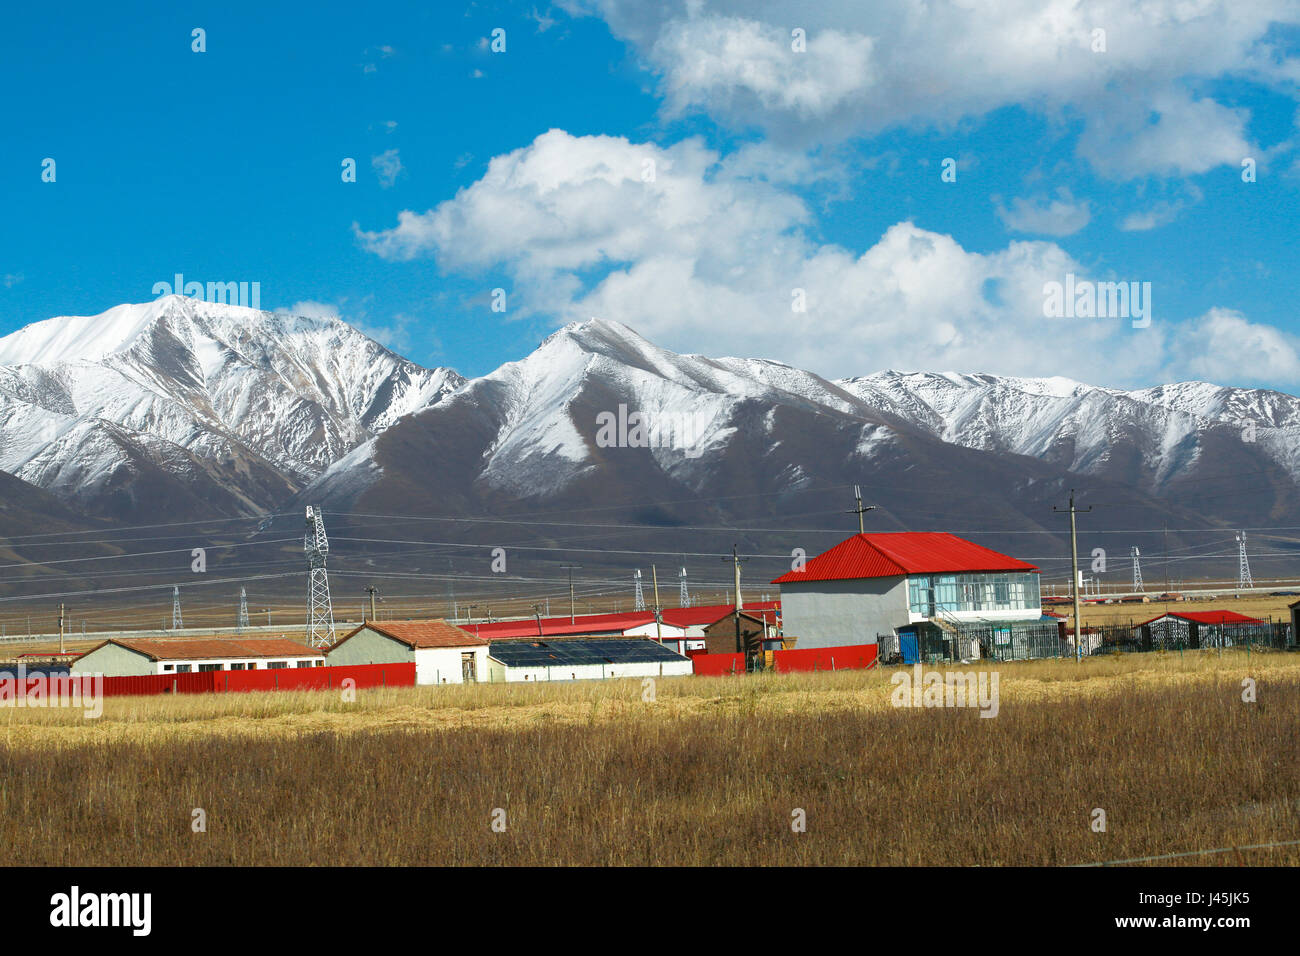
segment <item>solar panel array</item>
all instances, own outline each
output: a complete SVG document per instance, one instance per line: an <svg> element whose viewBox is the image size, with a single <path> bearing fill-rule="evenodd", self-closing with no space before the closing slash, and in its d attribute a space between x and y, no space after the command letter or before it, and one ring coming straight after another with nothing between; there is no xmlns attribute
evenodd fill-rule
<svg viewBox="0 0 1300 956"><path fill-rule="evenodd" d="M538 641L507 641L490 643L489 656L509 667L525 667L673 662L685 659L670 648L648 639L596 639L592 640Z"/></svg>

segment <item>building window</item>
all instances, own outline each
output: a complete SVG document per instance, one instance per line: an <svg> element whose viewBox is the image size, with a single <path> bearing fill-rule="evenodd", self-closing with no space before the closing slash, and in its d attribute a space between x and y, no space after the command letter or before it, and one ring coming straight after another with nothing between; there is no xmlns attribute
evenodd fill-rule
<svg viewBox="0 0 1300 956"><path fill-rule="evenodd" d="M285 661L272 661L267 663L266 667L269 669L283 669L288 667L288 663Z"/></svg>
<svg viewBox="0 0 1300 956"><path fill-rule="evenodd" d="M162 668L163 672L170 672L174 670L174 664L164 664Z"/></svg>
<svg viewBox="0 0 1300 956"><path fill-rule="evenodd" d="M314 666L321 667L319 666L324 666L325 662L324 660L319 659L314 662Z"/></svg>
<svg viewBox="0 0 1300 956"><path fill-rule="evenodd" d="M176 672L181 673L187 673L191 671L193 665L187 664L177 664L175 667Z"/></svg>
<svg viewBox="0 0 1300 956"><path fill-rule="evenodd" d="M306 660L301 660L296 662L296 668L309 668L313 666L313 662Z"/></svg>
<svg viewBox="0 0 1300 956"><path fill-rule="evenodd" d="M230 668L232 670L241 670L245 669L245 664L242 662L231 663Z"/></svg>
<svg viewBox="0 0 1300 956"><path fill-rule="evenodd" d="M198 671L203 672L219 671L223 669L223 665L220 663L203 663L198 665Z"/></svg>
<svg viewBox="0 0 1300 956"><path fill-rule="evenodd" d="M992 572L954 575L914 576L908 579L909 606L911 613L928 617L937 617L946 612L992 612L1030 610L1040 607L1039 576L1029 572Z"/></svg>

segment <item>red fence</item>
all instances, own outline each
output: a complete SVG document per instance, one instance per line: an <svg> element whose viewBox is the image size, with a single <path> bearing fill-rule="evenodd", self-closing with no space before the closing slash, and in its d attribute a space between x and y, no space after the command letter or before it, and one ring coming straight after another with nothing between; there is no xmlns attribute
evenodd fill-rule
<svg viewBox="0 0 1300 956"><path fill-rule="evenodd" d="M745 656L739 653L720 653L718 654L695 654L691 656L695 675L714 676L737 674L746 674Z"/></svg>
<svg viewBox="0 0 1300 956"><path fill-rule="evenodd" d="M837 670L870 668L876 663L878 646L874 644L783 650L774 651L775 670L779 672Z"/></svg>
<svg viewBox="0 0 1300 956"><path fill-rule="evenodd" d="M341 687L344 680L352 679L355 688L394 686L413 686L415 682L415 663L342 666L243 671L212 671L157 675L106 677L102 679L102 696L147 695L179 693L231 692L261 690L327 690ZM73 683L83 698L93 691L92 677L80 674L53 678L32 676L25 678L25 685L15 684L16 696L50 698L64 688L70 693Z"/></svg>

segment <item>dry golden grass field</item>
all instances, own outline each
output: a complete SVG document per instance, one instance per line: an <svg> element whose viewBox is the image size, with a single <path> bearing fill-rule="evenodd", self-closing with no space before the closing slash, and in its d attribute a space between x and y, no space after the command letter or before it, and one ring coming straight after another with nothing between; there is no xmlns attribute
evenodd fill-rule
<svg viewBox="0 0 1300 956"><path fill-rule="evenodd" d="M974 709L896 709L890 702L892 671L659 679L649 702L639 681L362 690L351 704L335 692L109 698L98 721L76 711L0 709L0 865L681 864L1072 864L1300 839L1300 655L1226 652L999 664L999 716L982 719ZM1172 863L1296 865L1300 847L1177 859ZM1244 677L1257 681L1257 702L1242 701ZM1089 827L1095 807L1106 811L1106 832ZM195 807L206 812L206 833L191 828ZM796 809L806 812L806 833L791 830ZM496 809L504 810L504 833L491 828Z"/></svg>

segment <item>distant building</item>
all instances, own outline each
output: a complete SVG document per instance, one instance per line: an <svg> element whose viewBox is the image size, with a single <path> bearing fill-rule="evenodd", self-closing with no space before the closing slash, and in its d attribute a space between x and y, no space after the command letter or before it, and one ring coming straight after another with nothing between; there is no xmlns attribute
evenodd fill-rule
<svg viewBox="0 0 1300 956"><path fill-rule="evenodd" d="M418 620L414 621L368 621L351 631L326 651L329 664L335 666L387 663L416 663L416 683L420 685L472 683L486 679L488 641L443 620Z"/></svg>
<svg viewBox="0 0 1300 956"><path fill-rule="evenodd" d="M321 651L287 639L231 638L214 637L203 639L140 639L116 638L101 643L76 659L71 667L72 673L98 673L107 676L138 676L224 670L254 670L324 666L325 658Z"/></svg>
<svg viewBox="0 0 1300 956"><path fill-rule="evenodd" d="M522 638L559 638L584 636L649 637L660 641L680 654L705 648L705 631L708 626L731 614L734 606L725 604L677 608L662 607L658 623L652 610L604 614L578 614L571 621L569 616L531 618L460 625L463 629L490 642ZM744 607L745 612L764 621L772 630L779 625L780 601L765 601Z"/></svg>
<svg viewBox="0 0 1300 956"><path fill-rule="evenodd" d="M737 612L733 609L723 617L704 628L707 653L743 653L750 655L766 650L780 648L780 638L775 636L775 628L763 616L751 613L746 607L739 612L739 628L737 628ZM739 648L736 636L739 629Z"/></svg>
<svg viewBox="0 0 1300 956"><path fill-rule="evenodd" d="M799 649L881 643L881 658L911 661L928 658L1056 656L1060 651L1056 624L1042 620L1038 567L948 533L859 533L773 581L781 587L783 633L799 636Z"/></svg>

